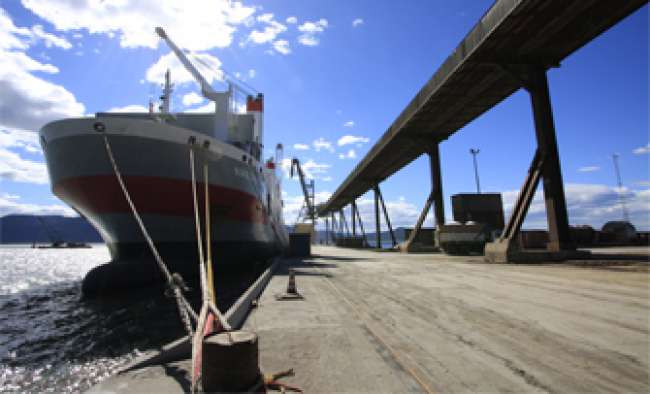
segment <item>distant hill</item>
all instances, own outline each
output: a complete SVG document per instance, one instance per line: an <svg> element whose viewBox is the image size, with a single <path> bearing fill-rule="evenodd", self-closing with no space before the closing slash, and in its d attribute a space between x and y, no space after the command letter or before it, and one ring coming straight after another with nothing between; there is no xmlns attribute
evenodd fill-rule
<svg viewBox="0 0 650 394"><path fill-rule="evenodd" d="M25 215L8 215L0 218L0 244L29 243L48 243L57 240L68 242L83 242L92 243L103 242L99 234L85 218L81 217L69 217L50 215L45 216Z"/></svg>

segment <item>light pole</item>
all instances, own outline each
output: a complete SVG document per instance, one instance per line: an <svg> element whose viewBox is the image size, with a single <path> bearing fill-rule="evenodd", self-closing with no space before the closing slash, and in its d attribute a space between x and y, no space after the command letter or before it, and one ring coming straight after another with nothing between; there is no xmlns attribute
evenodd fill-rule
<svg viewBox="0 0 650 394"><path fill-rule="evenodd" d="M477 157L475 157L479 154L480 150L471 148L469 150L473 157L473 161L474 167L476 186L477 192L479 194L481 193L480 188L479 176L478 172Z"/></svg>
<svg viewBox="0 0 650 394"><path fill-rule="evenodd" d="M619 198L622 208L624 221L629 222L629 215L626 207L625 198L623 192L623 186L620 173L618 162L619 155L615 152L612 156L614 164L615 172L617 177L618 187L618 192Z"/></svg>

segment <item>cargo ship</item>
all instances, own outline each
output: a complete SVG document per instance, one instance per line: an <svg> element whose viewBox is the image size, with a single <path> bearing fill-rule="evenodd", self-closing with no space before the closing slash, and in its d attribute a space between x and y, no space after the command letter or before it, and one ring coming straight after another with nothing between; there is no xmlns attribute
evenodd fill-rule
<svg viewBox="0 0 650 394"><path fill-rule="evenodd" d="M170 113L170 103L173 86L169 70L166 75L159 111L150 103L148 113L98 113L90 117L59 120L46 124L40 131L40 140L45 156L53 193L90 221L99 232L110 250L112 262L128 262L130 266L151 257L151 253L131 211L111 165L104 140L107 136L116 163L129 193L151 237L163 258L174 270L183 271L183 264L195 266L198 259L190 163L190 149L194 156L198 195L202 197L205 164L208 169L211 235L214 264L222 268L243 268L282 252L288 247L288 235L283 221L281 193L281 169L275 164L282 159L277 151L276 157L263 160L263 121L264 99L262 94L247 95L245 111L237 111L233 96L238 87L234 81L226 81L228 88L220 92L215 91L179 48L158 27L157 32L163 38L200 85L203 96L215 105L213 113ZM200 198L201 208L205 202Z"/></svg>

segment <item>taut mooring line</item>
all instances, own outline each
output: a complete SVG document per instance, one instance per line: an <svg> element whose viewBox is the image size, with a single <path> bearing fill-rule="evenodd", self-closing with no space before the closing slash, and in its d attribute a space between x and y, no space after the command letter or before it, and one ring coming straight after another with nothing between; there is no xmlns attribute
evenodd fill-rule
<svg viewBox="0 0 650 394"><path fill-rule="evenodd" d="M171 287L174 293L181 319L189 336L191 339L193 330L191 325L190 316L197 320L196 314L192 309L189 303L183 296L179 285L170 272L162 259L141 218L132 200L123 180L115 159L107 135L104 135L103 138L107 154L115 175L135 219L160 269L166 278L168 286Z"/></svg>

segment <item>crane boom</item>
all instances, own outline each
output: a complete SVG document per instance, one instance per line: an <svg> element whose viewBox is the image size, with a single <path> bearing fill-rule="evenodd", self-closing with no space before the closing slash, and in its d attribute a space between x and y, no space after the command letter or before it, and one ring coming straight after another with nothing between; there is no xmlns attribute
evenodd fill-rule
<svg viewBox="0 0 650 394"><path fill-rule="evenodd" d="M200 85L202 94L207 98L211 100L216 100L223 94L216 92L190 61L182 50L171 40L162 27L156 27L155 30L159 37L163 39L178 58L185 68L195 79Z"/></svg>
<svg viewBox="0 0 650 394"><path fill-rule="evenodd" d="M313 224L315 221L315 209L313 203L313 180L311 185L312 189L312 196L310 196L304 173L297 158L293 158L291 166L291 176L293 177L294 173L294 169L296 169L298 174L305 200L305 205L307 209L307 215L311 220Z"/></svg>

